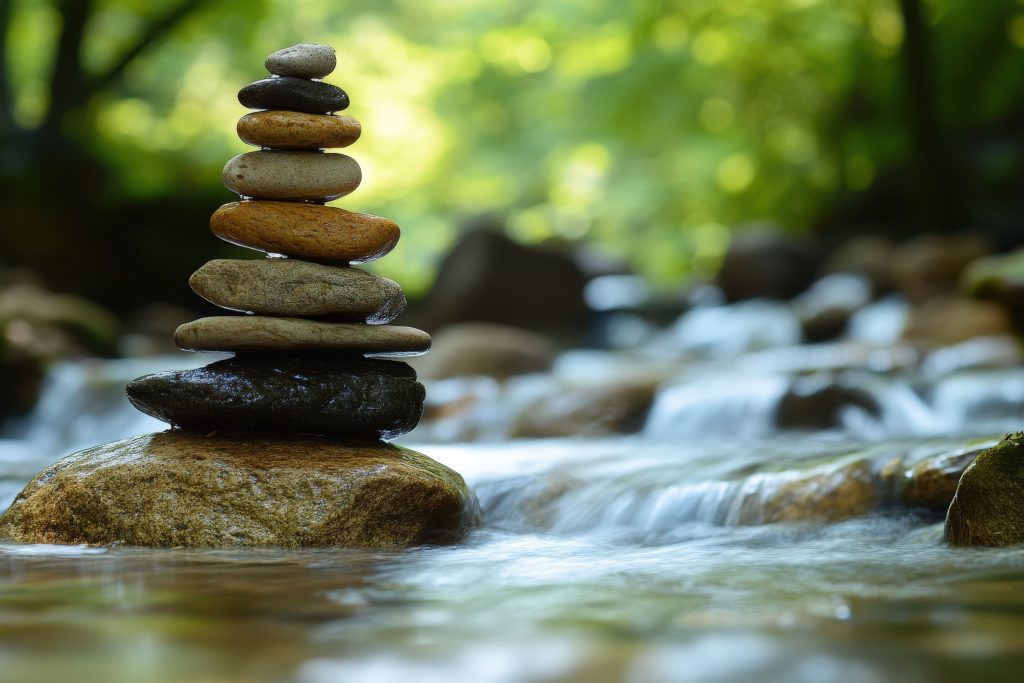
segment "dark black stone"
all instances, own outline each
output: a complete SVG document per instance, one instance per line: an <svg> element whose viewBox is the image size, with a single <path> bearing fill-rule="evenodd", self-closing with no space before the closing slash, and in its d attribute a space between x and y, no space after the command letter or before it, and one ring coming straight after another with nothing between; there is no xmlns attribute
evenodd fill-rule
<svg viewBox="0 0 1024 683"><path fill-rule="evenodd" d="M255 109L289 110L314 114L322 114L344 110L349 106L349 99L344 90L333 85L322 82L292 77L273 77L251 83L242 88L238 94L238 100L245 107Z"/></svg>
<svg viewBox="0 0 1024 683"><path fill-rule="evenodd" d="M406 363L362 358L351 354L321 353L266 353L262 354L242 354L193 370L165 372L141 377L129 383L127 389L129 400L141 411L177 426L209 430L306 434L352 437L389 438L409 431L417 425L422 413L425 389L416 379L415 371Z"/></svg>

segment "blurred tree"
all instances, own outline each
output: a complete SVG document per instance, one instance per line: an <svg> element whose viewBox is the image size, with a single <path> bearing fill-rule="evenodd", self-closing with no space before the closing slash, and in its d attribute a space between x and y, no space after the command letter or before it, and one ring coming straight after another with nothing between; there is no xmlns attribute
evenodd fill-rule
<svg viewBox="0 0 1024 683"><path fill-rule="evenodd" d="M768 217L789 228L840 235L867 230L899 234L974 226L1008 234L1021 215L1024 8L1019 2L971 3L964 0L621 0L405 0L295 3L288 0L0 0L0 199L4 204L2 261L37 268L56 285L90 294L120 309L155 298L191 301L182 281L204 258L244 252L215 242L204 229L210 211L231 196L219 186L219 167L245 148L232 134L240 113L233 91L257 77L264 55L286 43L326 41L339 49L339 69L328 79L348 89L365 134L353 151L364 168L365 186L339 204L394 217L406 228L399 248L378 268L402 280L413 294L424 291L439 257L455 238L458 216L490 212L507 215L510 235L522 241L589 240L663 283L716 268L735 224Z"/></svg>

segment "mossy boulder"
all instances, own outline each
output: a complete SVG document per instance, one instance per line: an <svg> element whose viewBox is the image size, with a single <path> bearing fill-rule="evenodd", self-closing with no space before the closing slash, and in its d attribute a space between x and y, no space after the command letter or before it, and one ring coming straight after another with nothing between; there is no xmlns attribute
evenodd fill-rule
<svg viewBox="0 0 1024 683"><path fill-rule="evenodd" d="M1024 431L1005 436L1000 443L980 454L966 470L960 480L947 513L945 528L946 540L953 546L1005 546L1024 543Z"/></svg>
<svg viewBox="0 0 1024 683"><path fill-rule="evenodd" d="M387 548L456 541L479 520L479 504L459 474L418 452L378 442L354 444L309 437L235 436L171 430L90 448L64 458L33 478L0 519L0 534L18 542L167 547L354 547Z"/></svg>

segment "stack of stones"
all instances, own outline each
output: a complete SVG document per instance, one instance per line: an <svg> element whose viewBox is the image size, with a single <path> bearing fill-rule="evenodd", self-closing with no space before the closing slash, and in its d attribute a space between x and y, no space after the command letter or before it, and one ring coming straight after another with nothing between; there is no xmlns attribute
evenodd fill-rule
<svg viewBox="0 0 1024 683"><path fill-rule="evenodd" d="M400 230L391 220L324 205L355 190L362 178L358 163L347 155L323 151L355 143L362 129L353 117L335 114L350 104L345 91L322 81L337 65L333 49L325 45L301 44L272 53L265 63L271 76L242 88L238 101L257 111L241 117L236 130L243 141L261 148L229 160L222 179L242 200L220 206L211 219L211 231L224 240L267 253L264 260L211 260L191 276L192 290L216 305L241 314L202 318L178 327L174 341L183 350L232 352L236 355L198 369L145 376L128 384L128 397L137 408L176 427L171 431L87 450L62 460L31 482L0 521L0 530L20 541L152 545L396 546L455 538L478 516L476 501L458 474L421 454L382 442L414 428L421 416L425 392L410 365L383 357L417 355L429 350L430 336L417 329L387 325L405 309L405 296L397 283L352 266L382 257L396 245Z"/></svg>

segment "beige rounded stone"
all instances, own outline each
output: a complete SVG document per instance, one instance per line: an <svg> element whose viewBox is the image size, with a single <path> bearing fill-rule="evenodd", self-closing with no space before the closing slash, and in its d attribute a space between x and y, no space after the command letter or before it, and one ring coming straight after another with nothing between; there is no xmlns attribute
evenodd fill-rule
<svg viewBox="0 0 1024 683"><path fill-rule="evenodd" d="M260 147L280 149L310 149L347 147L359 138L361 131L360 123L352 117L343 115L318 115L292 111L268 110L248 114L239 119L237 126L237 135L246 143Z"/></svg>
<svg viewBox="0 0 1024 683"><path fill-rule="evenodd" d="M389 323L405 309L406 300L399 283L353 267L336 267L290 259L240 260L220 259L208 262L191 276L189 284L196 293L214 304L230 310L276 316L331 316L374 324Z"/></svg>
<svg viewBox="0 0 1024 683"><path fill-rule="evenodd" d="M321 322L296 318L281 318L258 316L220 316L202 318L179 326L174 335L176 345L183 350L198 351L268 351L333 350L366 353L378 356L413 356L427 352L431 344L430 334L416 328L386 325L369 325Z"/></svg>
<svg viewBox="0 0 1024 683"><path fill-rule="evenodd" d="M345 155L315 151L271 151L264 150L241 154L229 160L223 169L222 178L226 187L244 197L296 200L328 201L347 195L357 188L361 181L361 169L355 160Z"/></svg>
<svg viewBox="0 0 1024 683"><path fill-rule="evenodd" d="M224 204L211 217L210 227L214 234L231 243L271 253L314 260L360 263L374 260L385 255L395 246L400 236L399 227L389 219L323 205L266 201L244 201Z"/></svg>
<svg viewBox="0 0 1024 683"><path fill-rule="evenodd" d="M455 541L480 520L479 504L459 474L421 453L377 442L349 443L314 437L223 435L173 429L91 448L71 455L48 467L28 484L0 520L0 535L18 542L165 547L357 547L386 548Z"/></svg>

